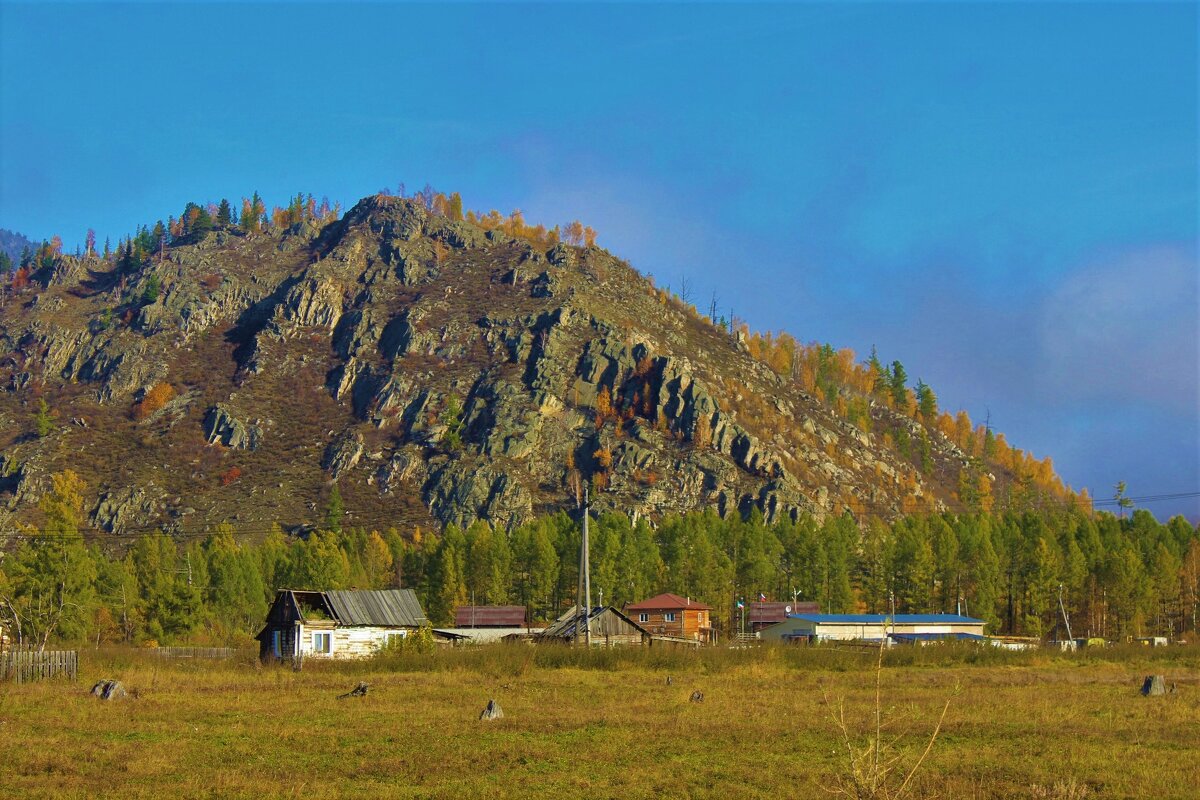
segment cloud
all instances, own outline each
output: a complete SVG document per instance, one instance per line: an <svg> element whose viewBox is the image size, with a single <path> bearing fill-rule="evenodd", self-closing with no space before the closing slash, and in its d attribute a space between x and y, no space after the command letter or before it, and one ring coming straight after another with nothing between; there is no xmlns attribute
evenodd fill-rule
<svg viewBox="0 0 1200 800"><path fill-rule="evenodd" d="M1042 301L1038 317L1038 378L1047 391L1070 403L1124 404L1137 401L1180 412L1196 413L1200 380L1200 278L1195 251L1183 246L1162 245L1130 251L1089 264L1069 275Z"/></svg>

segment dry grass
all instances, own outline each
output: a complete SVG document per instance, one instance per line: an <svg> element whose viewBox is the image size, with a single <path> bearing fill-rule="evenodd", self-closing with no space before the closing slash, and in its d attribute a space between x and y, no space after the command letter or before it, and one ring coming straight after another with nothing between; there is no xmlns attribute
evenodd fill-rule
<svg viewBox="0 0 1200 800"><path fill-rule="evenodd" d="M184 797L556 797L587 792L596 797L820 797L846 766L823 694L844 699L848 724L868 733L874 708L873 659L859 654L743 652L613 654L502 648L352 664L311 664L298 674L285 667L258 667L252 662L161 662L128 650L83 654L79 684L0 685L0 795L30 797L149 797L168 789ZM1200 673L1196 654L1184 650L1166 662L1015 659L974 666L952 656L940 667L930 655L881 671L885 717L900 721L892 751L911 763L919 756L953 686L962 686L942 723L938 740L910 785L914 797L1192 797L1200 775ZM140 699L105 705L86 694L92 680L115 676L140 693ZM1179 683L1177 694L1152 700L1138 695L1139 677L1151 670ZM489 698L497 699L506 713L501 721L481 724L476 717ZM335 700L361 679L372 684L368 697ZM687 702L694 689L704 691L704 703Z"/></svg>

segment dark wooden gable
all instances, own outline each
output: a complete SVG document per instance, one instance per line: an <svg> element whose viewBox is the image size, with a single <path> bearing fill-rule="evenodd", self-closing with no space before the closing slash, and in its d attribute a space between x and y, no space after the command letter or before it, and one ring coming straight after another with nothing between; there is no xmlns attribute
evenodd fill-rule
<svg viewBox="0 0 1200 800"><path fill-rule="evenodd" d="M266 621L268 628L288 626L305 619L305 608L317 610L320 615L327 618L331 616L327 602L321 592L305 592L284 589L278 591L276 598L268 612Z"/></svg>

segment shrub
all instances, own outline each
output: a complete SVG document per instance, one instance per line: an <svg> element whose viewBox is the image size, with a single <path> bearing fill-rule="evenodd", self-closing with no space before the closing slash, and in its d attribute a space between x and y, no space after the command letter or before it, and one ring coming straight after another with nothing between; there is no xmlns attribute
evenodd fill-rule
<svg viewBox="0 0 1200 800"><path fill-rule="evenodd" d="M158 383L146 392L141 400L134 404L132 412L134 419L140 421L145 419L162 408L177 395L174 389L169 383Z"/></svg>
<svg viewBox="0 0 1200 800"><path fill-rule="evenodd" d="M612 464L612 452L607 448L600 448L594 452L594 457L602 469L607 470L611 468Z"/></svg>

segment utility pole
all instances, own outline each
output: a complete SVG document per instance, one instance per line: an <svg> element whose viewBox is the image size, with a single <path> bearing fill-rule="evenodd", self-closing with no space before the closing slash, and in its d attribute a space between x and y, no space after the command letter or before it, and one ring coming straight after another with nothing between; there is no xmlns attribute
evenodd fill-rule
<svg viewBox="0 0 1200 800"><path fill-rule="evenodd" d="M583 488L583 510L579 573L577 592L577 609L582 615L582 619L577 621L575 632L575 639L577 643L581 633L580 628L582 624L585 644L590 648L591 642L590 620L591 612L591 598L589 544L589 488L586 484Z"/></svg>
<svg viewBox="0 0 1200 800"><path fill-rule="evenodd" d="M1058 602L1063 618L1067 633L1067 637L1068 641L1073 641L1073 636L1071 630L1069 619L1066 612L1062 597L1063 590L1063 586L1060 582L1058 594Z"/></svg>
<svg viewBox="0 0 1200 800"><path fill-rule="evenodd" d="M895 624L895 596L894 591L889 591L890 615L888 620L890 629L885 635L885 644L890 646L890 638L895 632L894 626Z"/></svg>
<svg viewBox="0 0 1200 800"><path fill-rule="evenodd" d="M585 642L589 649L592 643L591 638L591 626L590 622L591 612L590 556L589 541L589 521L590 511L589 488L584 486L584 512L582 526L582 547L584 562L584 581L586 609L585 616Z"/></svg>

